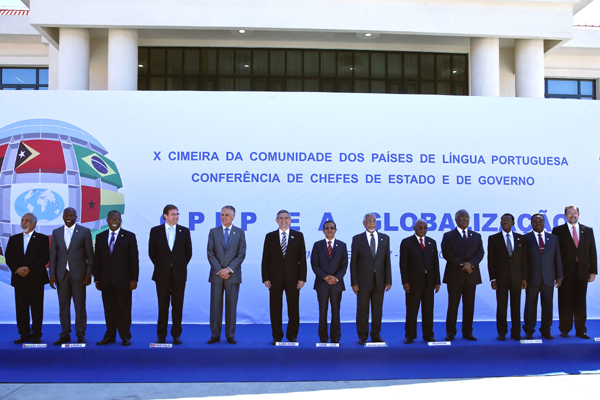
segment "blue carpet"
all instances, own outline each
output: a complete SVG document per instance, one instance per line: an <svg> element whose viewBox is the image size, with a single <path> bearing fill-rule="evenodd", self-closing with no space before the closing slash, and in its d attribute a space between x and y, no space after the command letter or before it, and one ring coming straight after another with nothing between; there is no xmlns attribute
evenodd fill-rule
<svg viewBox="0 0 600 400"><path fill-rule="evenodd" d="M316 348L314 343L318 340L316 324L302 324L299 333L300 346L296 348L270 346L271 336L270 325L238 325L236 336L238 344L232 345L223 340L211 346L205 342L211 336L207 325L185 325L182 336L183 344L170 349L150 348L150 343L156 339L155 325L133 325L132 330L132 346L122 347L120 342L99 347L94 343L103 338L104 325L89 325L87 335L88 347L65 349L51 345L59 337L60 325L44 325L44 342L50 345L45 349L25 349L11 342L18 337L16 325L0 325L0 382L34 382L76 383L81 382L233 382L407 379L513 376L567 373L574 374L589 371L600 371L600 342L595 342L592 336L600 336L600 321L587 321L591 341L575 337L561 338L554 326L555 340L543 340L543 344L522 344L514 340L498 341L494 322L475 322L474 334L479 340L473 343L458 336L450 346L429 346L419 338L410 345L404 344L404 323L383 323L382 334L390 346L386 348L365 348L358 345L354 324L342 324L342 339L339 348ZM434 323L438 340L444 339L444 323ZM539 334L534 334L534 339L540 339Z"/></svg>

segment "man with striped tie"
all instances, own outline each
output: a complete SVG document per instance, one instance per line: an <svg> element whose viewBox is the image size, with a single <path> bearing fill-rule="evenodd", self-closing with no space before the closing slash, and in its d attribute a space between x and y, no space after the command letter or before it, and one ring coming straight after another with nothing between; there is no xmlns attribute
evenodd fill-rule
<svg viewBox="0 0 600 400"><path fill-rule="evenodd" d="M284 335L282 328L282 297L285 290L288 310L288 323L286 337L291 342L296 342L299 328L299 294L306 281L307 271L306 254L304 238L301 232L290 229L291 218L289 212L281 209L277 214L276 221L279 226L278 230L268 233L265 238L262 260L262 281L269 290L270 317L272 327L273 345L282 340Z"/></svg>

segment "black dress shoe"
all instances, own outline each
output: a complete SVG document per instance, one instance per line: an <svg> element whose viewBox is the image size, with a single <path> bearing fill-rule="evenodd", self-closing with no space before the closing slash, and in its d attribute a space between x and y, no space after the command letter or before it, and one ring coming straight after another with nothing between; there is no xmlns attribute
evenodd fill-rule
<svg viewBox="0 0 600 400"><path fill-rule="evenodd" d="M42 342L41 338L33 338L31 341L32 343L37 344L41 344Z"/></svg>
<svg viewBox="0 0 600 400"><path fill-rule="evenodd" d="M288 339L288 342L297 342L297 339L295 338L291 338L293 339Z"/></svg>
<svg viewBox="0 0 600 400"><path fill-rule="evenodd" d="M67 343L69 343L71 341L70 337L60 337L60 338L52 344L57 345L61 345Z"/></svg>
<svg viewBox="0 0 600 400"><path fill-rule="evenodd" d="M505 335L503 334L498 334L497 339L501 341L504 341L505 339Z"/></svg>
<svg viewBox="0 0 600 400"><path fill-rule="evenodd" d="M452 335L446 335L445 340L446 341L452 341L454 340L454 336Z"/></svg>
<svg viewBox="0 0 600 400"><path fill-rule="evenodd" d="M432 336L430 337L425 337L422 339L426 342L436 342L436 339Z"/></svg>
<svg viewBox="0 0 600 400"><path fill-rule="evenodd" d="M129 346L131 345L131 341L128 339L123 339L122 344L124 346Z"/></svg>
<svg viewBox="0 0 600 400"><path fill-rule="evenodd" d="M336 339L334 340L332 339L331 343L338 343L339 344L340 343L340 339Z"/></svg>
<svg viewBox="0 0 600 400"><path fill-rule="evenodd" d="M30 338L28 338L20 337L19 339L15 340L14 339L14 344L19 344L26 343L30 341Z"/></svg>
<svg viewBox="0 0 600 400"><path fill-rule="evenodd" d="M544 333L540 334L543 335L541 336L547 339L554 339L554 338L551 334L550 332L546 332L548 333Z"/></svg>
<svg viewBox="0 0 600 400"><path fill-rule="evenodd" d="M229 337L228 339L227 337L227 342L231 344L236 344L237 342L235 338L231 337Z"/></svg>
<svg viewBox="0 0 600 400"><path fill-rule="evenodd" d="M157 338L157 341L156 339L155 343L160 344L166 343L165 342L165 338Z"/></svg>
<svg viewBox="0 0 600 400"><path fill-rule="evenodd" d="M85 337L78 337L77 343L81 344L85 344L86 342L86 341Z"/></svg>
<svg viewBox="0 0 600 400"><path fill-rule="evenodd" d="M569 334L566 332L561 332L560 335L560 337L567 338L569 337Z"/></svg>
<svg viewBox="0 0 600 400"><path fill-rule="evenodd" d="M209 344L213 344L220 341L220 339L218 338L212 337L211 336L207 342Z"/></svg>
<svg viewBox="0 0 600 400"><path fill-rule="evenodd" d="M366 339L359 338L358 343L360 345L365 345L366 343Z"/></svg>
<svg viewBox="0 0 600 400"><path fill-rule="evenodd" d="M104 345L108 344L115 343L115 339L112 339L104 338L100 341L96 342L96 345Z"/></svg>
<svg viewBox="0 0 600 400"><path fill-rule="evenodd" d="M182 344L182 342L180 338L181 337L173 337L173 343L174 345L178 345Z"/></svg>
<svg viewBox="0 0 600 400"><path fill-rule="evenodd" d="M406 344L411 344L413 342L413 338L411 337L405 337L404 342Z"/></svg>
<svg viewBox="0 0 600 400"><path fill-rule="evenodd" d="M386 341L380 336L377 337L373 338L372 337L372 342L378 342L382 343Z"/></svg>
<svg viewBox="0 0 600 400"><path fill-rule="evenodd" d="M525 336L525 339L528 340L532 340L533 338L532 334L527 333Z"/></svg>
<svg viewBox="0 0 600 400"><path fill-rule="evenodd" d="M273 339L271 343L271 345L275 346L278 341L274 339Z"/></svg>
<svg viewBox="0 0 600 400"><path fill-rule="evenodd" d="M577 337L584 339L590 339L590 336L586 333L582 333L580 334L576 334Z"/></svg>
<svg viewBox="0 0 600 400"><path fill-rule="evenodd" d="M523 339L520 335L511 335L511 339L517 340L519 341Z"/></svg>
<svg viewBox="0 0 600 400"><path fill-rule="evenodd" d="M475 337L471 334L472 335L463 336L463 338L471 341L477 341L477 338Z"/></svg>

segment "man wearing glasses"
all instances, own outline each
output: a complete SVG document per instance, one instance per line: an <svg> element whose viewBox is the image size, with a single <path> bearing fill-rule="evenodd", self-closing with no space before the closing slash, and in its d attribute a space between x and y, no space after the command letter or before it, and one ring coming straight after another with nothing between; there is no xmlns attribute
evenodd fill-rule
<svg viewBox="0 0 600 400"><path fill-rule="evenodd" d="M473 335L473 321L476 286L482 282L479 268L479 264L483 258L484 252L481 235L468 229L470 218L469 214L466 210L462 209L455 213L456 229L444 234L441 245L443 257L446 261L443 283L447 284L448 292L448 307L446 321L446 341L452 341L457 333L456 324L459 305L462 297L463 306L462 325L462 332L463 338L473 341L478 340Z"/></svg>

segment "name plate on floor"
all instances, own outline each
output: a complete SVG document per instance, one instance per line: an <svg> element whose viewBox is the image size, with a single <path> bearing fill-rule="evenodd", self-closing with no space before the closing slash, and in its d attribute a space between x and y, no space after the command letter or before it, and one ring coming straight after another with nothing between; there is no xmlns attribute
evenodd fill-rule
<svg viewBox="0 0 600 400"><path fill-rule="evenodd" d="M388 347L388 346L387 342L367 342L369 343L365 343L364 347Z"/></svg>
<svg viewBox="0 0 600 400"><path fill-rule="evenodd" d="M67 344L63 344L62 343L61 348L85 348L86 346L86 344L84 343L71 343Z"/></svg>
<svg viewBox="0 0 600 400"><path fill-rule="evenodd" d="M276 342L276 346L283 347L297 347L299 346L299 342Z"/></svg>
<svg viewBox="0 0 600 400"><path fill-rule="evenodd" d="M22 348L47 348L47 344L43 343L45 344L23 344Z"/></svg>
<svg viewBox="0 0 600 400"><path fill-rule="evenodd" d="M169 343L150 343L150 348L172 348L173 346L173 344Z"/></svg>
<svg viewBox="0 0 600 400"><path fill-rule="evenodd" d="M520 343L523 344L541 344L544 342L540 339L532 339L530 340L521 340Z"/></svg>
<svg viewBox="0 0 600 400"><path fill-rule="evenodd" d="M451 346L451 342L449 341L439 341L435 342L427 342L428 346Z"/></svg>
<svg viewBox="0 0 600 400"><path fill-rule="evenodd" d="M600 337L595 337L594 340L594 342L600 342Z"/></svg>
<svg viewBox="0 0 600 400"><path fill-rule="evenodd" d="M316 343L316 347L339 347L339 343Z"/></svg>

